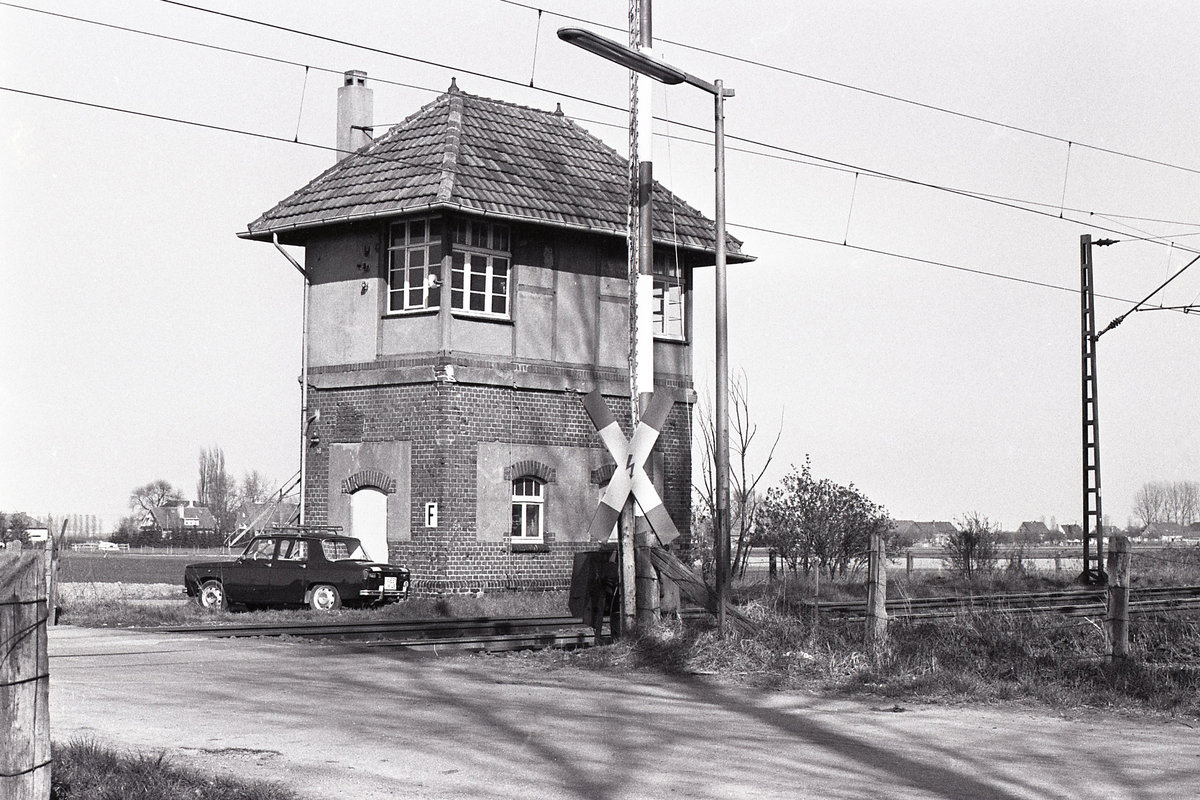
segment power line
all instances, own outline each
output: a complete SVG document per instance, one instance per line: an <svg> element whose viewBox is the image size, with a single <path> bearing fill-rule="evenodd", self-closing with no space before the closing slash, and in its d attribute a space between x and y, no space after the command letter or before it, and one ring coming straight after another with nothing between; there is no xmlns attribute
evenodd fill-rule
<svg viewBox="0 0 1200 800"><path fill-rule="evenodd" d="M995 195L931 183L817 156L782 146L743 137L729 136L734 140L802 157L797 163L904 183L993 203L1006 207L1054 218L1066 219L1059 214L1052 214L1025 206L1059 207L1047 203ZM235 20L420 63L555 95L622 112L624 108L586 98L484 73L314 33L172 0L161 0L166 3ZM312 68L338 74L342 71L210 44L119 26L78 17L42 11L10 3L0 2L0 6L32 11L71 20L172 41L299 67ZM1106 215L1084 209L1061 209L1083 214L1116 217L1156 222L1161 220L1130 215ZM1127 231L1094 225L1102 231L1160 244L1157 240L1165 237L1131 237ZM740 148L729 148L755 156L788 161L794 160L775 153L766 153ZM659 121L706 133L712 132L702 127L655 116ZM376 78L378 82L437 93L437 90L405 83ZM1190 225L1199 223L1164 221L1170 224ZM703 141L676 137L686 141L711 145ZM1090 224L1080 220L1068 220L1078 224ZM1180 247L1189 252L1200 252Z"/></svg>
<svg viewBox="0 0 1200 800"><path fill-rule="evenodd" d="M725 52L719 51L656 35L656 40L682 48L772 71L777 72L924 109L1044 139L1155 165L1200 175L1200 169L1102 146L1090 144L1025 127L1012 124L852 84ZM621 30L614 26L546 9L514 0L498 0L502 3L612 30Z"/></svg>
<svg viewBox="0 0 1200 800"><path fill-rule="evenodd" d="M210 130L329 151L345 155L355 152L343 150L336 147L253 131L146 112L14 88L0 85L1 91L80 106L195 127ZM417 167L430 174L440 173L440 167L430 168L423 162L394 155L382 156L367 152L357 151L357 156L395 162Z"/></svg>
<svg viewBox="0 0 1200 800"><path fill-rule="evenodd" d="M1200 227L1200 222L1194 222L1128 214L1108 213L1085 208L1065 207L1056 203L1044 202L934 184L924 184L928 188L956 193L980 199L998 200L1110 219L1118 224L1117 220L1131 220L1154 223ZM790 156L777 153L767 153L748 148L727 145L725 150L852 175L862 175L865 169L851 166L841 166L838 162L821 163L826 160L818 156ZM655 132L655 137L712 147L712 141L673 134ZM1200 235L1200 230L1176 234L1162 235L1128 236L1143 241L1163 240ZM866 170L868 177L904 183L914 183L913 179ZM615 128L627 128L625 124L574 116L575 121ZM655 119L671 124L678 124L665 117ZM1125 231L1109 231L1118 232L1127 235ZM1066 220L1077 222L1081 220Z"/></svg>
<svg viewBox="0 0 1200 800"><path fill-rule="evenodd" d="M738 223L730 221L729 226L747 230L849 249L977 275L1078 295L1081 290L1075 287L1064 286L1001 273L874 248L811 236L794 232ZM1121 302L1133 302L1125 298L1095 293L1095 297ZM1178 310L1173 307L1155 307L1140 310Z"/></svg>
<svg viewBox="0 0 1200 800"><path fill-rule="evenodd" d="M1015 276L868 247L759 226L730 222L731 226L748 230L850 249L1013 282L1077 294L1078 289ZM97 109L228 133L247 136L292 145L297 145L329 151L344 152L335 147L290 139L285 137L123 108L62 97L4 86L0 86L0 91ZM1136 308L1133 310L1176 310L1189 313L1189 307L1170 307L1156 306L1151 308ZM1131 302L1124 298L1098 294L1097 297L1122 302ZM368 152L361 155L388 160L402 161L396 157L372 156ZM1200 260L1200 255L1184 268ZM1137 305L1145 305L1147 298ZM1178 276L1178 272L1168 282Z"/></svg>

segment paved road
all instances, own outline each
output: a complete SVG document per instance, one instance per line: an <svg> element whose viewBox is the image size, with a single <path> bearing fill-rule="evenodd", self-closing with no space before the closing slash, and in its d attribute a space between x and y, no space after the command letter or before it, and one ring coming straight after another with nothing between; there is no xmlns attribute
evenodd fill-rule
<svg viewBox="0 0 1200 800"><path fill-rule="evenodd" d="M179 636L60 627L50 632L52 734L58 742L81 736L144 752L166 751L177 761L204 769L284 782L307 798L459 798L621 800L640 798L998 798L1123 798L1175 800L1200 796L1200 731L1178 722L1091 715L1074 720L1023 710L908 705L903 713L890 712L891 703L830 700L789 693L760 694L706 680L643 676L636 685L619 676L568 669L543 669L511 659L418 657L266 640L213 641Z"/></svg>

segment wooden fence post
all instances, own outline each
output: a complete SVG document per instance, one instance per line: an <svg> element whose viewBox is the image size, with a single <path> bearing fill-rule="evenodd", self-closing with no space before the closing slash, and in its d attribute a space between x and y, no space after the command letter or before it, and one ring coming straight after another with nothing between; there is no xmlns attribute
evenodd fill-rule
<svg viewBox="0 0 1200 800"><path fill-rule="evenodd" d="M865 636L867 648L874 650L881 646L886 637L887 629L886 594L886 555L884 538L876 533L872 533L868 558L868 585L867 614Z"/></svg>
<svg viewBox="0 0 1200 800"><path fill-rule="evenodd" d="M50 795L50 787L49 666L47 647L47 599L42 559L38 552L0 552L0 637L4 650L0 663L0 797L24 800L46 800Z"/></svg>
<svg viewBox="0 0 1200 800"><path fill-rule="evenodd" d="M911 578L914 564L914 557L911 550L906 550L906 577Z"/></svg>
<svg viewBox="0 0 1200 800"><path fill-rule="evenodd" d="M1117 536L1112 538L1107 558L1108 594L1106 621L1106 632L1110 650L1107 660L1111 662L1125 660L1129 655L1128 625L1129 621L1128 607L1130 580L1130 546L1128 536Z"/></svg>

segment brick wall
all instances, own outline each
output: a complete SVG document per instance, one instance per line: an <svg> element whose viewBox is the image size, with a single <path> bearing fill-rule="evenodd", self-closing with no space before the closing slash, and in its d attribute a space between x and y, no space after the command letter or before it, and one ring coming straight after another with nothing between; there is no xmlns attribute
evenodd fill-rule
<svg viewBox="0 0 1200 800"><path fill-rule="evenodd" d="M603 449L577 393L433 382L415 384L315 390L310 393L310 405L321 412L315 427L320 444L310 449L308 459L307 522L324 525L328 520L329 444L400 440L411 442L411 497L394 499L409 504L412 541L391 543L391 557L413 569L415 591L424 594L509 588L530 589L567 588L574 552L596 548L592 542L558 541L549 532L545 546L534 552L514 552L510 541L476 541L477 442L484 441ZM656 447L664 462L664 502L683 537L672 549L690 550L691 467L689 405L676 402ZM429 500L438 502L438 528L424 528L424 506ZM607 398L617 419L628 419L629 399ZM581 490L594 493L598 490L591 485Z"/></svg>

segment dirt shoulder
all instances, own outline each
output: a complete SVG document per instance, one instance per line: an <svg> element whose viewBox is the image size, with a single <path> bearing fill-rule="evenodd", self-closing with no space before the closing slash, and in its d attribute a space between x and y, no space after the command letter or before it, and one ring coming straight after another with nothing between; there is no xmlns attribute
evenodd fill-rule
<svg viewBox="0 0 1200 800"><path fill-rule="evenodd" d="M519 659L415 657L394 652L261 640L220 640L67 626L51 632L51 726L56 741L86 736L122 748L165 753L197 768L281 782L307 797L525 798L784 797L1007 798L1084 797L1174 798L1200 795L1200 732L1177 722L1099 715L1075 719L1024 709L912 706L895 713L891 704L819 698L793 693L761 693L708 680L608 674L568 668L526 667Z"/></svg>

